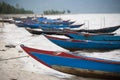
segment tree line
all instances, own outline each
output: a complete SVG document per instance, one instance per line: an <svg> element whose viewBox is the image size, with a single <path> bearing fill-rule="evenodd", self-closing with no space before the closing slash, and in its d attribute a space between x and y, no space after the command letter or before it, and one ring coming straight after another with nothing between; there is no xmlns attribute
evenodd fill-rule
<svg viewBox="0 0 120 80"><path fill-rule="evenodd" d="M33 11L29 10L25 10L24 8L20 8L18 3L17 5L16 3L16 7L13 6L4 2L0 2L0 14L33 14Z"/></svg>
<svg viewBox="0 0 120 80"><path fill-rule="evenodd" d="M71 13L71 11L70 10L66 10L65 12L65 10L61 11L55 10L51 9L53 10L49 10L43 11L43 14L47 15L60 14Z"/></svg>

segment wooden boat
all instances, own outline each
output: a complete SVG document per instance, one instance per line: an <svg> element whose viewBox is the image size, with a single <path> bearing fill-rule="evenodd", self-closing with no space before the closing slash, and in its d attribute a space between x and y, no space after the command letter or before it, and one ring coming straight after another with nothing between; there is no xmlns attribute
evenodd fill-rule
<svg viewBox="0 0 120 80"><path fill-rule="evenodd" d="M45 23L34 21L36 20L26 19L24 20L22 20L21 23L17 23L15 24L19 27L24 27L35 28L43 27L48 28L77 28L83 26L85 24L75 25L66 25L62 24L62 21L61 24L57 23L59 24L49 23L43 22ZM47 20L45 19L45 21L49 21ZM52 21L52 20L51 19L51 21ZM21 26L21 25L22 25L23 26Z"/></svg>
<svg viewBox="0 0 120 80"><path fill-rule="evenodd" d="M68 39L61 38L55 37L53 37L45 35L46 39L47 38L52 42L59 46L69 50L71 51L82 50L90 50L91 51L96 50L105 51L109 50L120 49L120 41L96 41L86 40L82 40Z"/></svg>
<svg viewBox="0 0 120 80"><path fill-rule="evenodd" d="M100 41L120 41L120 36L119 35L115 35L103 34L97 34L83 33L78 33L68 32L70 33L66 34L66 36L71 38L74 39L87 40Z"/></svg>
<svg viewBox="0 0 120 80"><path fill-rule="evenodd" d="M78 32L82 32L95 33L110 33L115 31L120 28L120 25L116 26L104 28L99 29L87 30L84 29L76 30Z"/></svg>
<svg viewBox="0 0 120 80"><path fill-rule="evenodd" d="M49 30L45 31L35 30L36 29L25 28L29 33L37 35L45 34L54 35L65 35L66 33L66 32L58 30L57 32L57 30L51 31L52 30L48 31Z"/></svg>
<svg viewBox="0 0 120 80"><path fill-rule="evenodd" d="M58 19L48 19L44 17L40 17L36 19L38 20L36 21L39 21L39 23L44 23L51 24L64 25L70 25L74 23L75 21L66 20Z"/></svg>
<svg viewBox="0 0 120 80"><path fill-rule="evenodd" d="M55 28L51 28L39 27L44 31L55 31L66 32L68 34L72 33L75 34L81 34L88 35L86 34L95 35L115 35L117 33L92 33L80 32L75 31L77 30L65 29L67 28L61 29ZM69 37L71 36L65 35Z"/></svg>
<svg viewBox="0 0 120 80"><path fill-rule="evenodd" d="M78 28L84 25L85 24L75 25L61 25L51 24L53 25L49 24L24 24L25 27L34 28L44 27L47 28Z"/></svg>
<svg viewBox="0 0 120 80"><path fill-rule="evenodd" d="M53 34L60 35L64 35L68 37L71 37L66 34L69 34L71 32L77 33L79 32L75 32L71 30L62 29L50 28L40 28L44 31L42 31L39 29L35 30L37 29L25 28L26 30L32 34L38 35L45 34ZM97 34L97 33L94 35L114 35L116 33L101 33ZM88 34L87 32L86 34ZM89 32L89 34L90 34L90 33ZM91 34L92 36L92 33Z"/></svg>
<svg viewBox="0 0 120 80"><path fill-rule="evenodd" d="M64 25L50 24L42 24L34 23L36 24L26 23L17 23L15 24L19 27L24 27L27 28L25 27L32 28L38 28L42 27L49 28L78 28L84 25L85 24L75 25ZM23 26L21 26L21 25L22 25Z"/></svg>
<svg viewBox="0 0 120 80"><path fill-rule="evenodd" d="M72 54L65 52L49 51L37 49L27 47L23 45L21 45L21 48L29 55L33 58L38 61L44 65L59 71L75 75L80 76L86 77L103 78L110 80L119 80L120 78L120 61L115 61L102 59L90 57L83 56L79 55L80 56L73 54Z"/></svg>
<svg viewBox="0 0 120 80"><path fill-rule="evenodd" d="M8 17L0 19L0 22L9 23L13 23L15 21L11 18Z"/></svg>

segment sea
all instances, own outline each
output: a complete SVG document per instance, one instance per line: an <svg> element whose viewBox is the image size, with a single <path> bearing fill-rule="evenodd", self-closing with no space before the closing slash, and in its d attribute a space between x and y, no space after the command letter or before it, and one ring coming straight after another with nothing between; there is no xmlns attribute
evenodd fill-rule
<svg viewBox="0 0 120 80"><path fill-rule="evenodd" d="M3 27L0 27L0 41L4 41L6 44L10 44L15 45L17 50L19 51L23 51L21 55L20 53L20 56L25 56L27 55L20 47L21 44L23 44L27 46L39 49L49 50L58 51L62 51L69 52L69 50L67 50L56 45L51 42L46 38L42 35L33 35L28 32L23 28L19 28L14 24L3 23L5 24L0 25ZM81 24L85 23L85 25L80 27L79 29L97 29L102 28L115 26L120 25L120 14L66 14L62 15L63 14L59 15L41 15L45 17L46 17L50 19L55 19L60 18L64 20L68 20L75 21L74 25L75 24ZM22 60L23 65L22 70L34 72L36 73L48 75L57 77L60 80L95 80L90 78L87 78L82 79L79 77L75 77L77 78L70 77L74 75L72 75L60 72L49 68L41 64L35 60L30 57L20 58L21 62ZM81 55L85 55L85 56L98 58L110 60L120 61L120 49L116 50L115 50L103 52L97 52L95 51L91 52L79 51L80 56ZM114 35L120 35L120 28L113 33L117 33ZM19 15L22 17L27 17L30 15ZM42 16L38 14L34 15L31 16L34 16L40 17ZM67 38L64 36L56 36L58 37L62 37ZM103 80L101 79L94 79L97 80ZM55 36L57 35L52 35ZM54 80L56 79L51 79ZM44 80L43 78L42 80Z"/></svg>

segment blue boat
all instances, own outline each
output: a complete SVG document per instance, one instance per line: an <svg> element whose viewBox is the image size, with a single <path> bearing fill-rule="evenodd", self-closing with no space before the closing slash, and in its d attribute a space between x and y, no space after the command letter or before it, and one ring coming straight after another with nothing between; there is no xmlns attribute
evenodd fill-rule
<svg viewBox="0 0 120 80"><path fill-rule="evenodd" d="M44 27L45 28L78 28L84 25L85 24L75 25L65 25L51 24L46 24L32 23L18 23L20 24L17 23L16 25L22 27L36 28ZM22 25L23 26L21 26L21 25Z"/></svg>
<svg viewBox="0 0 120 80"><path fill-rule="evenodd" d="M70 25L74 23L76 21L70 21L68 20L64 21L66 20L56 19L48 19L44 17L41 17L37 18L37 20L40 24L41 23L54 24L63 25Z"/></svg>
<svg viewBox="0 0 120 80"><path fill-rule="evenodd" d="M82 50L91 50L89 51L97 50L100 51L98 50L103 51L112 50L116 49L120 49L120 41L98 41L84 40L69 39L67 39L61 38L49 36L45 35L45 37L49 39L50 41L63 48L67 49L71 51Z"/></svg>
<svg viewBox="0 0 120 80"><path fill-rule="evenodd" d="M84 25L85 24L75 25L63 25L51 24L53 25L49 24L39 24L35 23L37 24L23 24L27 27L34 28L38 28L42 27L47 28L78 28Z"/></svg>
<svg viewBox="0 0 120 80"><path fill-rule="evenodd" d="M80 76L86 77L103 78L110 80L119 80L120 78L120 61L107 60L103 59L96 58L83 56L79 55L79 56L72 53L73 54L65 52L49 51L37 49L27 47L23 45L21 45L21 48L29 55L33 58L41 63L46 66L50 68L52 68L59 71L75 75Z"/></svg>
<svg viewBox="0 0 120 80"><path fill-rule="evenodd" d="M21 20L21 23L16 23L17 26L22 27L36 28L44 27L47 28L77 28L82 26L83 25L85 24L75 25L70 25L74 22L65 21L55 20L43 18L38 18L38 20L27 19ZM67 26L67 24L68 24L68 25Z"/></svg>
<svg viewBox="0 0 120 80"><path fill-rule="evenodd" d="M97 34L83 33L74 33L76 32L72 33L74 32L70 32L67 34L65 35L73 39L87 40L100 41L120 41L120 36L113 35L103 34Z"/></svg>

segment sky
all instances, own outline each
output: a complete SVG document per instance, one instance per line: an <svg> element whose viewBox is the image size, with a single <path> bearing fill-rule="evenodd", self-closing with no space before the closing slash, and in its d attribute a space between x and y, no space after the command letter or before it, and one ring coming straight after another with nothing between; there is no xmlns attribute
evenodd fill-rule
<svg viewBox="0 0 120 80"><path fill-rule="evenodd" d="M69 10L72 12L70 13L120 13L120 0L0 0L1 1L3 1L15 6L17 5L15 4L19 4L19 6L24 8L25 9L32 10L34 13L39 14L46 10L52 10L50 9L57 10L61 11L66 10L64 11Z"/></svg>

